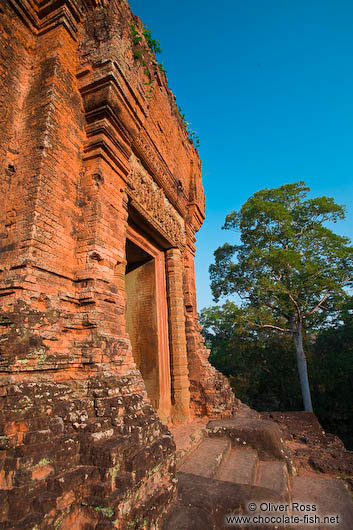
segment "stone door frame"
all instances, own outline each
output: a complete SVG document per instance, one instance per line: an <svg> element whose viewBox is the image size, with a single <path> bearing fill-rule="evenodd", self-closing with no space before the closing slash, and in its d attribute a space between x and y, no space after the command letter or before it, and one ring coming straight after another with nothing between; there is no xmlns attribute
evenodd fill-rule
<svg viewBox="0 0 353 530"><path fill-rule="evenodd" d="M127 224L126 233L126 239L128 239L137 246L153 257L155 266L156 298L155 302L156 306L158 331L158 335L159 391L159 403L157 412L162 421L169 422L171 418L171 373L169 344L168 321L167 292L165 266L165 255L163 250L160 250L133 228Z"/></svg>

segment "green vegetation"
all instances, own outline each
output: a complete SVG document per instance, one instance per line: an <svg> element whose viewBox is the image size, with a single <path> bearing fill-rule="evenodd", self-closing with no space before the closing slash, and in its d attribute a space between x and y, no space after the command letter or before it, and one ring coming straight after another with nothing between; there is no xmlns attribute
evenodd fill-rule
<svg viewBox="0 0 353 530"><path fill-rule="evenodd" d="M40 466L45 466L51 463L52 461L53 460L46 458L44 458L40 460L37 465Z"/></svg>
<svg viewBox="0 0 353 530"><path fill-rule="evenodd" d="M140 35L136 25L134 22L131 22L130 27L132 35L133 44L136 45L138 45L142 39L141 35Z"/></svg>
<svg viewBox="0 0 353 530"><path fill-rule="evenodd" d="M94 506L95 511L102 513L104 516L109 518L113 517L115 512L114 512L113 508L109 507L96 506L95 508Z"/></svg>
<svg viewBox="0 0 353 530"><path fill-rule="evenodd" d="M151 31L147 26L143 24L143 28L142 31L148 45L154 54L158 54L162 53L162 50L160 45L160 41L158 40L153 39Z"/></svg>
<svg viewBox="0 0 353 530"><path fill-rule="evenodd" d="M151 30L147 26L143 25L142 31L142 35L141 34L135 22L131 22L130 27L132 36L132 40L134 45L133 56L136 60L140 61L144 69L144 74L148 77L148 82L144 83L145 85L149 87L147 91L146 98L151 99L153 95L153 77L150 70L147 65L148 59L146 55L146 51L143 47L139 46L142 40L142 36L143 35L149 47L153 53L161 53L160 43L152 38Z"/></svg>
<svg viewBox="0 0 353 530"><path fill-rule="evenodd" d="M188 122L185 115L182 110L182 109L179 104L178 106L177 104L177 110L178 108L179 115L185 127L188 137L189 140L195 147L197 150L200 146L200 142L199 137L196 133L196 132L191 129L191 123Z"/></svg>
<svg viewBox="0 0 353 530"><path fill-rule="evenodd" d="M353 286L353 249L348 238L338 236L324 224L344 218L345 209L329 197L305 198L309 190L302 181L270 190L266 189L256 193L244 204L240 211L227 215L224 229L240 229L240 245L231 245L227 243L215 251L215 264L210 267L212 290L216 301L222 296L236 293L242 302L240 306L228 301L223 305L204 309L200 315L207 345L211 350L210 361L229 378L237 396L258 410L297 410L301 408L300 385L306 408L310 409L311 400L306 368L308 364L314 409L325 428L340 435L344 441L352 447L353 439L350 428L353 418L353 362L353 298L346 289ZM296 374L295 356L299 370L299 380Z"/></svg>
<svg viewBox="0 0 353 530"><path fill-rule="evenodd" d="M163 64L161 63L159 63L158 66L159 70L163 73L166 74L167 72L164 68Z"/></svg>
<svg viewBox="0 0 353 530"><path fill-rule="evenodd" d="M304 350L304 335L310 330L315 330L326 321L338 300L347 296L345 288L353 285L353 249L348 238L339 236L323 225L328 222L334 222L345 217L345 210L330 197L305 198L310 190L302 181L272 189L261 190L247 200L239 212L235 211L226 216L224 229L240 229L241 244L237 245L224 244L215 251L215 264L210 266L211 286L215 300L221 296L236 293L240 296L248 325L256 329L264 329L291 335L294 345L305 410L312 410L310 391L307 372L307 362Z"/></svg>
<svg viewBox="0 0 353 530"><path fill-rule="evenodd" d="M40 355L38 355L37 359L38 363L40 363L41 364L46 362L48 356L44 353L40 353L41 351L40 349L39 351Z"/></svg>
<svg viewBox="0 0 353 530"><path fill-rule="evenodd" d="M295 354L292 342L288 335L275 334L268 330L254 329L247 324L247 315L245 311L234 303L227 301L224 305L203 309L200 316L200 322L203 328L203 333L207 347L211 350L210 361L215 367L228 377L234 392L237 397L257 410L297 410L301 408L300 387L296 371Z"/></svg>
<svg viewBox="0 0 353 530"><path fill-rule="evenodd" d="M244 402L259 411L288 410L300 410L302 405L300 394L300 386L296 368L294 344L288 334L277 334L265 329L255 329L247 324L247 314L234 303L229 301L221 306L214 306L202 310L200 318L207 347L211 349L210 360L215 367L228 377L236 396ZM340 437L349 449L353 450L353 435L351 427L353 420L353 315L353 297L346 300L337 310L332 319L315 332L305 334L304 344L307 356L314 410L324 428Z"/></svg>
<svg viewBox="0 0 353 530"><path fill-rule="evenodd" d="M113 479L118 475L120 468L120 463L117 464L117 465L109 469L109 473L110 475Z"/></svg>
<svg viewBox="0 0 353 530"><path fill-rule="evenodd" d="M141 44L143 36L150 50L155 54L163 53L160 45L160 41L154 39L150 28L143 24L142 27L142 32L133 20L130 24L131 36L134 47L133 52L133 57L143 65L144 69L144 74L149 78L148 82L144 83L146 86L151 85L147 91L146 98L151 99L153 95L153 77L147 65L148 61L148 54ZM200 142L199 137L193 129L192 131L191 124L186 119L185 115L182 111L181 107L177 106L179 114L186 130L189 141L194 145L197 150L200 146ZM159 62L158 69L165 74L167 73L163 65Z"/></svg>
<svg viewBox="0 0 353 530"><path fill-rule="evenodd" d="M159 54L163 52L160 45L160 41L153 39L151 30L147 26L143 24L142 29L142 35L139 30L135 22L132 21L130 24L131 31L133 44L136 46L140 44L143 35L145 38L147 44L151 50L155 54Z"/></svg>
<svg viewBox="0 0 353 530"><path fill-rule="evenodd" d="M320 330L310 347L311 359L310 367L313 392L313 398L316 412L326 430L338 434L350 450L353 450L353 432L351 427L353 422L353 338L353 297L346 300L331 322Z"/></svg>

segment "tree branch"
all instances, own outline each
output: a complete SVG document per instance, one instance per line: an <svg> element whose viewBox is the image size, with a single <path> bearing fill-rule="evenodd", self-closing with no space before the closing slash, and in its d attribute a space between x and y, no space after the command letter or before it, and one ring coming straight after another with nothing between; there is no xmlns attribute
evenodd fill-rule
<svg viewBox="0 0 353 530"><path fill-rule="evenodd" d="M329 293L325 295L321 300L311 311L307 313L309 315L313 314L322 304L330 295L332 293Z"/></svg>
<svg viewBox="0 0 353 530"><path fill-rule="evenodd" d="M280 326L268 325L261 325L251 321L248 322L255 326L261 328L270 328L278 330L284 332L291 332L291 330L283 328L278 327Z"/></svg>
<svg viewBox="0 0 353 530"><path fill-rule="evenodd" d="M311 311L306 314L310 315L313 314L332 293L327 293L320 301ZM342 286L351 281L352 279L353 281L353 277L350 277L341 283L341 287Z"/></svg>
<svg viewBox="0 0 353 530"><path fill-rule="evenodd" d="M288 295L290 299L296 307L299 319L301 320L302 316L302 314L298 303L297 302L289 292Z"/></svg>
<svg viewBox="0 0 353 530"><path fill-rule="evenodd" d="M277 310L277 307L272 304L268 302L264 302L264 306L265 305L271 309L273 310Z"/></svg>
<svg viewBox="0 0 353 530"><path fill-rule="evenodd" d="M304 225L300 230L300 231L295 234L294 233L294 237L298 237L302 235L303 235L304 231L314 226L315 222L316 221L312 221L309 223Z"/></svg>
<svg viewBox="0 0 353 530"><path fill-rule="evenodd" d="M353 276L348 278L346 278L348 279L341 283L342 286L349 282L353 280Z"/></svg>

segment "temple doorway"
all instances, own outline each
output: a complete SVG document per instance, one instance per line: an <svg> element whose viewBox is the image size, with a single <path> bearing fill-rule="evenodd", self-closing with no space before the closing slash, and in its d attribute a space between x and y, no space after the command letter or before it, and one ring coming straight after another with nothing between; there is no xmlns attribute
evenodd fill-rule
<svg viewBox="0 0 353 530"><path fill-rule="evenodd" d="M171 413L171 385L169 351L167 305L164 252L160 250L144 237L133 229L128 227L126 243L126 271L125 278L126 300L126 327L130 338L134 360L143 378L148 396L162 420L169 421Z"/></svg>

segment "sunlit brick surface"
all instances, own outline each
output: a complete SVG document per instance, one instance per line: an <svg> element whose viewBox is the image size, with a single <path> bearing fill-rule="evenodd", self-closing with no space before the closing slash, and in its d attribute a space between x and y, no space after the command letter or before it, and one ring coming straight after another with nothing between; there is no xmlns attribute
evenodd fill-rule
<svg viewBox="0 0 353 530"><path fill-rule="evenodd" d="M194 275L195 234L204 219L204 202L199 155L189 140L165 78L143 38L136 49L131 37L131 21L141 28L126 2L91 0L48 2L10 0L1 3L0 46L0 202L0 460L0 527L6 529L70 529L143 527L156 530L175 493L175 446L164 421L186 421L195 416L230 416L236 402L225 379L209 365L197 320ZM162 284L161 263L156 277L161 288L156 290L157 334L158 353L146 364L160 374L153 382L159 401L160 418L147 395L149 383L137 368L126 324L126 237L129 229L158 250L165 276ZM144 354L143 342L139 347L139 364ZM138 50L143 60L136 58Z"/></svg>

